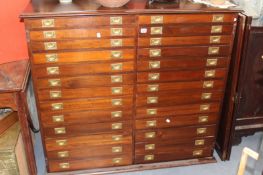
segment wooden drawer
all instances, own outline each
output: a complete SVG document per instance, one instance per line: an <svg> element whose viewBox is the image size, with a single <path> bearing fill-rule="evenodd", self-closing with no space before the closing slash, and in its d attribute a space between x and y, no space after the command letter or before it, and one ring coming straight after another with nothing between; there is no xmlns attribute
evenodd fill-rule
<svg viewBox="0 0 263 175"><path fill-rule="evenodd" d="M123 155L121 154L130 155L132 154L132 145L130 144L125 144L127 145L121 144L115 144L113 145L104 145L85 147L74 149L69 150L67 149L59 151L53 151L47 152L47 156L49 160L71 160L78 159L93 158L97 157L114 156Z"/></svg>
<svg viewBox="0 0 263 175"><path fill-rule="evenodd" d="M104 87L95 87L72 89L50 89L40 90L36 93L38 93L38 97L40 101L47 100L64 99L83 98L105 97L112 97L122 95L132 95L133 93L134 87L131 85L120 85L122 86Z"/></svg>
<svg viewBox="0 0 263 175"><path fill-rule="evenodd" d="M147 71L156 70L163 69L161 70L168 69L172 70L183 69L190 69L207 68L214 67L212 68L219 67L227 67L230 59L226 57L186 57L188 58L170 59L163 59L165 58L147 60L139 59L137 63L137 67L138 71Z"/></svg>
<svg viewBox="0 0 263 175"><path fill-rule="evenodd" d="M175 92L184 92L188 91L204 89L204 90L209 89L213 89L222 90L224 87L224 81L220 80L213 80L211 81L198 81L182 82L178 82L162 83L144 84L137 84L137 93L141 94L142 93L146 93L150 94L158 92L172 91Z"/></svg>
<svg viewBox="0 0 263 175"><path fill-rule="evenodd" d="M208 125L206 126L193 126L189 127L173 128L160 129L142 130L137 130L135 136L135 141L136 143L140 142L153 141L162 142L162 140L184 139L190 138L189 139L191 140L192 138L199 137L214 136L216 133L216 125Z"/></svg>
<svg viewBox="0 0 263 175"><path fill-rule="evenodd" d="M147 82L151 83L156 82L160 82L179 81L192 81L201 80L208 79L206 80L213 79L223 79L226 77L227 73L227 69L223 68L219 68L221 69L216 69L196 70L176 71L151 72L147 73L148 72L141 72L137 73L137 80L139 83L143 83Z"/></svg>
<svg viewBox="0 0 263 175"><path fill-rule="evenodd" d="M171 152L158 153L154 154L150 154L136 155L135 158L135 164L146 163L160 162L167 161L171 161L187 159L193 159L205 157L212 157L213 155L213 147L209 146L210 147L198 148L194 148L187 146L181 146L177 147L171 147L171 149L167 149Z"/></svg>
<svg viewBox="0 0 263 175"><path fill-rule="evenodd" d="M85 63L79 64L58 64L50 66L34 66L35 72L35 76L38 77L42 77L63 76L71 76L89 74L105 73L128 72L134 71L134 64L133 60L128 62L123 62L103 63L97 63L83 64Z"/></svg>
<svg viewBox="0 0 263 175"><path fill-rule="evenodd" d="M232 14L227 13L229 14L185 14L165 15L160 15L162 14L154 15L140 15L138 19L138 23L141 24L171 24L190 23L234 23L237 19L235 18L237 18L236 14Z"/></svg>
<svg viewBox="0 0 263 175"><path fill-rule="evenodd" d="M130 47L134 47L135 43L134 38L125 38L121 39L96 39L76 40L68 40L54 41L42 42L32 41L30 44L31 50L34 52L40 51L69 50L88 49L92 49L111 48L115 48Z"/></svg>
<svg viewBox="0 0 263 175"><path fill-rule="evenodd" d="M167 92L163 93L159 92L159 93L150 94L137 95L136 102L136 106L139 107L145 106L149 107L164 106L169 106L186 104L197 103L204 103L214 101L219 101L221 100L223 96L223 92L221 91L204 91L192 90L194 91L184 92L175 93L173 92Z"/></svg>
<svg viewBox="0 0 263 175"><path fill-rule="evenodd" d="M218 113L220 109L220 103L203 103L199 104L195 104L181 105L169 107L162 107L142 108L137 108L135 117L138 118L150 118L154 117L171 116L184 115L197 114L214 113Z"/></svg>
<svg viewBox="0 0 263 175"><path fill-rule="evenodd" d="M55 39L59 40L64 39L73 39L94 38L98 38L98 39L102 38L106 38L113 37L111 38L118 37L123 37L121 36L128 37L135 37L136 33L135 34L136 30L133 26L127 27L128 26L122 27L117 27L111 26L113 27L94 28L90 28L70 29L51 30L37 31L30 31L30 40L33 41L50 40Z"/></svg>
<svg viewBox="0 0 263 175"><path fill-rule="evenodd" d="M200 114L190 115L182 116L184 115L178 116L174 116L158 117L153 118L136 120L135 124L135 128L138 129L142 129L161 128L171 128L185 126L197 125L206 124L216 124L218 123L219 115L216 113L209 113L207 114Z"/></svg>
<svg viewBox="0 0 263 175"><path fill-rule="evenodd" d="M132 107L133 103L133 97L131 96L118 96L120 97L108 98L95 98L79 99L73 100L49 101L40 103L39 106L40 110L48 112L53 111L66 111L70 112L75 111L81 111L99 109L107 109L118 110L121 108L129 109Z"/></svg>
<svg viewBox="0 0 263 175"><path fill-rule="evenodd" d="M42 125L44 126L48 126L56 124L65 124L65 125L77 123L94 123L109 122L124 121L131 120L133 115L132 109L128 110L129 109L121 109L116 111L108 110L102 110L82 111L72 112L68 113L60 112L56 112L48 113L44 111L41 111L41 117Z"/></svg>
<svg viewBox="0 0 263 175"><path fill-rule="evenodd" d="M145 38L147 37L139 38L138 41L138 46L141 47L153 47L170 46L189 45L196 45L223 44L231 44L232 42L232 36L230 35L222 35L224 36L218 35L220 36L195 36L167 37L157 37Z"/></svg>
<svg viewBox="0 0 263 175"><path fill-rule="evenodd" d="M69 171L87 169L102 168L107 167L111 167L128 165L132 164L132 155L130 154L126 154L122 155L106 157L105 156L101 157L87 159L77 160L62 161L56 160L52 160L48 161L48 171L51 172Z"/></svg>
<svg viewBox="0 0 263 175"><path fill-rule="evenodd" d="M76 28L77 25L80 28L90 28L94 26L115 26L122 25L126 26L128 25L135 24L135 20L136 20L135 16L127 15L123 15L121 16L94 16L74 17L62 17L52 18L32 19L25 19L25 24L27 29L37 29L58 28Z"/></svg>
<svg viewBox="0 0 263 175"><path fill-rule="evenodd" d="M194 25L189 24L187 25L173 25L155 26L141 25L140 28L139 35L140 37L161 36L169 37L170 36L191 36L210 35L208 34L216 35L220 34L221 35L230 35L233 33L234 27L233 25L211 24L204 24L200 25L192 24Z"/></svg>
<svg viewBox="0 0 263 175"><path fill-rule="evenodd" d="M89 135L70 137L50 138L45 138L45 147L47 151L55 151L70 150L78 148L79 149L83 147L93 147L105 145L112 145L121 144L128 145L132 144L132 137L131 133L126 132L128 131L122 132L117 131L111 133L103 134Z"/></svg>
<svg viewBox="0 0 263 175"><path fill-rule="evenodd" d="M166 58L178 56L229 56L231 52L230 53L231 49L230 47L225 45L220 45L222 46L200 46L174 47L153 48L142 48L138 49L138 59L151 58L155 59L158 58Z"/></svg>
<svg viewBox="0 0 263 175"><path fill-rule="evenodd" d="M134 60L135 56L135 50L133 49L123 49L119 50L110 50L92 51L66 52L46 53L34 53L33 56L33 64L44 64L63 63L76 63L85 62L112 61L133 60Z"/></svg>
<svg viewBox="0 0 263 175"><path fill-rule="evenodd" d="M90 75L74 77L57 78L43 79L39 79L35 82L36 86L38 89L49 88L56 88L60 87L67 88L83 88L95 86L113 86L127 84L133 84L135 79L135 75L133 74L115 74L113 75Z"/></svg>

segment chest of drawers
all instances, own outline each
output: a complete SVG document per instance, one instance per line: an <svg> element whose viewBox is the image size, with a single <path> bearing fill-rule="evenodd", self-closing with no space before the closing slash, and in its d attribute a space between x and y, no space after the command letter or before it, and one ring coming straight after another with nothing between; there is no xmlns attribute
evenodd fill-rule
<svg viewBox="0 0 263 175"><path fill-rule="evenodd" d="M123 9L100 9L98 5L89 1L90 5L81 4L86 10L81 12L67 13L58 12L47 9L42 12L35 6L30 5L23 15L26 28L31 59L33 76L41 125L42 137L49 172L56 172L111 167L130 166L141 164L182 160L192 161L211 160L213 156L213 152L222 102L235 33L239 10L202 9L199 4L193 4L186 1L180 2L186 6L181 10L173 7L166 9L169 11L149 8L145 0L133 0ZM63 7L63 5L53 4L53 7ZM187 10L187 5L192 8Z"/></svg>

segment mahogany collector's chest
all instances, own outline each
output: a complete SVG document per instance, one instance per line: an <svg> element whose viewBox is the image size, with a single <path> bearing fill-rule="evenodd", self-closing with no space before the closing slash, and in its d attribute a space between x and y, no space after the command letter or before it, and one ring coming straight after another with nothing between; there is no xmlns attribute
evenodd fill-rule
<svg viewBox="0 0 263 175"><path fill-rule="evenodd" d="M22 15L26 28L35 90L47 167L49 172L56 172L122 166L126 165L127 169L135 165L149 164L172 161L185 160L189 163L201 163L208 160L212 160L215 141L225 87L237 24L239 11L211 8L198 4L194 4L189 1L181 1L180 6L170 5L162 6L158 10L158 3L151 7L146 0L132 0L125 7L116 9L109 9L101 7L93 1L81 0L72 4L62 5L54 2L45 4L31 3Z"/></svg>

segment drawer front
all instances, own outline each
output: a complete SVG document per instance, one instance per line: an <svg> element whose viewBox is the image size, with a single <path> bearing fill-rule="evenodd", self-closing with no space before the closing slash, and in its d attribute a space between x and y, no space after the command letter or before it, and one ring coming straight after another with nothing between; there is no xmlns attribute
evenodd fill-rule
<svg viewBox="0 0 263 175"><path fill-rule="evenodd" d="M68 150L67 149L59 151L53 151L47 152L47 155L48 159L53 160L67 160L82 159L94 157L95 157L116 156L124 154L130 155L132 152L132 145L116 144L112 145L107 145L93 146L80 148L76 149Z"/></svg>
<svg viewBox="0 0 263 175"><path fill-rule="evenodd" d="M122 108L129 109L132 107L133 101L133 97L131 96L119 96L121 97L111 98L93 98L83 99L59 101L50 101L44 102L39 104L40 108L40 110L48 112L57 111L70 111L68 112L74 111L78 111L98 109L108 109L117 110Z"/></svg>
<svg viewBox="0 0 263 175"><path fill-rule="evenodd" d="M159 15L140 15L138 20L139 24L169 24L188 23L234 23L236 20L236 14L186 14L166 15L161 15L157 14Z"/></svg>
<svg viewBox="0 0 263 175"><path fill-rule="evenodd" d="M115 61L130 60L134 60L135 56L135 50L133 49L122 49L120 50L109 50L95 51L67 52L47 53L34 53L33 56L33 64L45 64L64 63L77 63L81 62L108 61Z"/></svg>
<svg viewBox="0 0 263 175"><path fill-rule="evenodd" d="M79 149L84 147L88 148L89 147L93 147L105 145L112 145L121 144L128 145L132 144L132 137L131 133L125 132L116 132L107 134L91 135L69 137L51 138L45 138L45 145L47 152L54 151L70 150L78 148Z"/></svg>
<svg viewBox="0 0 263 175"><path fill-rule="evenodd" d="M197 137L203 137L210 136L214 136L216 132L216 125L210 125L206 126L197 126L189 127L173 128L161 129L141 130L137 130L135 136L135 140L136 144L137 142L156 141L160 142L163 140L182 139L187 139L185 138L191 139Z"/></svg>
<svg viewBox="0 0 263 175"><path fill-rule="evenodd" d="M182 25L178 24L180 25L173 25L155 26L141 25L139 29L139 35L140 37L161 36L169 37L170 36L191 36L210 35L208 34L217 35L230 35L233 33L234 27L233 25L212 24L194 25L196 24L190 25Z"/></svg>
<svg viewBox="0 0 263 175"><path fill-rule="evenodd" d="M194 36L174 37L163 37L139 38L138 41L138 46L141 47L152 47L156 46L157 47L164 46L168 46L187 45L200 45L219 44L231 44L232 40L232 36L230 35L226 35L220 36L222 35L218 35L216 36Z"/></svg>
<svg viewBox="0 0 263 175"><path fill-rule="evenodd" d="M208 69L204 71L205 70L199 70L179 71L175 71L155 72L148 72L150 73L143 72L137 73L137 80L139 83L143 83L147 82L151 83L155 82L176 81L191 81L207 79L223 79L225 78L227 73L227 69L222 68L220 69Z"/></svg>
<svg viewBox="0 0 263 175"><path fill-rule="evenodd" d="M167 107L157 107L141 108L137 108L136 111L136 118L146 118L172 116L194 114L214 113L218 113L220 108L220 103L203 103L199 104L194 104L182 105Z"/></svg>
<svg viewBox="0 0 263 175"><path fill-rule="evenodd" d="M134 38L124 38L122 39L104 39L96 40L98 39L80 40L72 40L56 41L40 42L32 41L30 46L32 51L34 52L39 51L45 51L64 50L84 49L90 49L109 48L115 48L130 47L134 47L135 43Z"/></svg>
<svg viewBox="0 0 263 175"><path fill-rule="evenodd" d="M45 137L50 138L74 136L78 135L93 134L110 133L116 131L120 132L118 131L124 132L122 131L131 132L132 130L132 128L131 121L127 121L123 122L118 122L98 123L92 124L88 124L84 126L81 123L77 124L65 125L59 124L51 126L49 126L45 128L43 128L44 132L43 133Z"/></svg>
<svg viewBox="0 0 263 175"><path fill-rule="evenodd" d="M121 16L107 16L109 17L103 16L92 16L86 17L88 16L82 17L73 17L75 18L67 17L50 18L36 19L25 19L25 24L27 29L38 29L59 28L76 28L77 25L80 28L90 28L94 26L114 26L123 25L127 26L128 25L135 24L136 18L135 20L135 16L125 15Z"/></svg>
<svg viewBox="0 0 263 175"><path fill-rule="evenodd" d="M135 79L135 78L134 74L116 74L112 75L91 75L75 77L56 78L44 79L39 79L35 82L38 89L49 88L56 88L60 87L67 88L84 88L92 86L113 86L125 84L133 84Z"/></svg>
<svg viewBox="0 0 263 175"><path fill-rule="evenodd" d="M134 89L132 85L119 85L121 86L103 87L94 87L74 89L50 89L40 90L36 93L38 93L38 97L40 101L47 100L67 99L80 98L85 98L104 97L114 97L122 95L133 95L133 91Z"/></svg>
<svg viewBox="0 0 263 175"><path fill-rule="evenodd" d="M185 126L197 125L208 124L217 124L219 117L220 116L216 113L209 113L207 114L199 114L183 116L174 116L158 117L153 118L136 120L135 125L136 129L142 129L161 128L171 128Z"/></svg>
<svg viewBox="0 0 263 175"><path fill-rule="evenodd" d="M141 94L144 93L150 94L158 92L172 91L175 92L187 92L193 90L198 90L202 89L206 90L211 89L215 89L222 90L224 87L224 81L220 80L214 80L210 81L199 81L181 82L162 83L143 84L137 84L137 93Z"/></svg>
<svg viewBox="0 0 263 175"><path fill-rule="evenodd" d="M78 64L74 64L68 65L68 64L47 66L34 66L35 72L35 76L38 77L42 77L63 76L71 76L88 74L107 73L112 73L129 72L134 71L134 63L135 62L132 61L128 62L122 62L104 63Z"/></svg>
<svg viewBox="0 0 263 175"><path fill-rule="evenodd" d="M30 31L30 40L33 41L38 41L54 39L59 39L57 40L66 39L75 39L92 38L96 38L101 39L99 38L120 37L124 36L127 37L135 37L135 28L131 25L130 28L126 27L117 27L111 26L113 27L96 28L80 29L68 29L52 30L34 31Z"/></svg>
<svg viewBox="0 0 263 175"><path fill-rule="evenodd" d="M62 112L56 112L48 113L44 111L41 111L41 118L42 124L44 127L56 124L61 124L66 125L80 123L86 123L84 124L90 123L111 122L124 121L131 120L133 115L132 109L129 110L127 109L124 110L122 109L118 110L99 110L85 111L79 112L81 111L75 112L66 113Z"/></svg>
<svg viewBox="0 0 263 175"><path fill-rule="evenodd" d="M187 47L174 47L154 48L144 48L138 49L138 59L149 58L153 58L153 59L166 57L164 58L166 58L178 56L229 56L231 50L229 46L191 46Z"/></svg>
<svg viewBox="0 0 263 175"><path fill-rule="evenodd" d="M48 161L48 168L50 172L54 172L69 171L87 169L101 168L108 167L113 167L118 166L131 165L132 163L132 155L130 154L126 154L124 155L113 156L105 157L101 157L88 159L76 160L63 161L57 160L52 160Z"/></svg>
<svg viewBox="0 0 263 175"><path fill-rule="evenodd" d="M163 70L168 69L166 70L172 69L170 70L183 69L193 69L204 68L227 67L230 59L225 57L196 57L198 58L192 57L187 57L189 58L170 59L166 59L162 58L158 59L149 59L151 60L142 59L138 60L137 65L137 69L140 71L152 71L161 69Z"/></svg>

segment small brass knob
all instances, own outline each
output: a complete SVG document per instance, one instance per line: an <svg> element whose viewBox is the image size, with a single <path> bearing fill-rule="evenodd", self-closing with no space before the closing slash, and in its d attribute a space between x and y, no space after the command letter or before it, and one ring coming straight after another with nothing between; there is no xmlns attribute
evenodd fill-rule
<svg viewBox="0 0 263 175"><path fill-rule="evenodd" d="M212 23L213 22L224 22L224 15L222 15L218 14L220 15L213 15Z"/></svg>
<svg viewBox="0 0 263 175"><path fill-rule="evenodd" d="M157 113L157 109L147 109L147 114L150 115L156 115Z"/></svg>
<svg viewBox="0 0 263 175"><path fill-rule="evenodd" d="M155 120L151 121L146 121L146 127L156 127L157 125L157 121Z"/></svg>
<svg viewBox="0 0 263 175"><path fill-rule="evenodd" d="M61 86L61 80L59 79L49 79L48 82L50 87L57 87Z"/></svg>
<svg viewBox="0 0 263 175"><path fill-rule="evenodd" d="M45 39L52 39L56 38L56 32L54 31L43 31L43 35Z"/></svg>
<svg viewBox="0 0 263 175"><path fill-rule="evenodd" d="M207 131L207 129L205 128L198 128L197 131L197 135L205 134Z"/></svg>
<svg viewBox="0 0 263 175"><path fill-rule="evenodd" d="M160 74L158 73L149 73L148 78L148 80L155 81L160 79Z"/></svg>
<svg viewBox="0 0 263 175"><path fill-rule="evenodd" d="M222 31L223 27L221 26L212 26L211 31L211 33L222 33Z"/></svg>
<svg viewBox="0 0 263 175"><path fill-rule="evenodd" d="M61 151L63 152L58 152L58 157L60 158L64 158L69 157L69 152L67 151Z"/></svg>
<svg viewBox="0 0 263 175"><path fill-rule="evenodd" d="M151 16L151 24L162 24L163 22L163 16Z"/></svg>
<svg viewBox="0 0 263 175"><path fill-rule="evenodd" d="M159 69L160 67L161 62L159 61L149 61L149 68L152 69Z"/></svg>
<svg viewBox="0 0 263 175"><path fill-rule="evenodd" d="M204 123L208 122L209 117L207 116L200 116L198 119L199 124L200 123Z"/></svg>
<svg viewBox="0 0 263 175"><path fill-rule="evenodd" d="M112 136L112 138L113 141L118 141L122 140L123 136L121 135L116 135Z"/></svg>
<svg viewBox="0 0 263 175"><path fill-rule="evenodd" d="M195 140L195 146L200 146L205 144L205 140L201 139L202 140Z"/></svg>
<svg viewBox="0 0 263 175"><path fill-rule="evenodd" d="M64 107L63 103L55 103L51 104L52 111L53 110L59 110L63 109L63 105Z"/></svg>
<svg viewBox="0 0 263 175"><path fill-rule="evenodd" d="M121 106L123 104L122 99L112 99L112 106Z"/></svg>
<svg viewBox="0 0 263 175"><path fill-rule="evenodd" d="M61 98L62 96L62 95L61 91L50 91L50 98L54 99L57 98Z"/></svg>
<svg viewBox="0 0 263 175"><path fill-rule="evenodd" d="M123 42L122 39L111 39L111 46L114 47L121 47Z"/></svg>
<svg viewBox="0 0 263 175"><path fill-rule="evenodd" d="M158 103L158 97L147 97L147 104L154 104Z"/></svg>
<svg viewBox="0 0 263 175"><path fill-rule="evenodd" d="M70 168L70 164L68 163L60 163L59 166L61 169L69 169Z"/></svg>
<svg viewBox="0 0 263 175"><path fill-rule="evenodd" d="M203 88L213 88L214 84L214 82L212 81L205 81L203 84Z"/></svg>
<svg viewBox="0 0 263 175"><path fill-rule="evenodd" d="M122 158L115 158L111 161L115 164L118 164L122 162Z"/></svg>
<svg viewBox="0 0 263 175"><path fill-rule="evenodd" d="M203 154L203 150L195 150L197 151L193 151L193 156L202 156Z"/></svg>
<svg viewBox="0 0 263 175"><path fill-rule="evenodd" d="M55 42L44 42L45 51L46 50L56 50L57 48L57 43Z"/></svg>
<svg viewBox="0 0 263 175"><path fill-rule="evenodd" d="M111 70L115 71L119 71L122 70L123 64L121 63L113 63L115 64L111 64Z"/></svg>
<svg viewBox="0 0 263 175"><path fill-rule="evenodd" d="M122 76L123 75L113 75L115 76L111 76L111 82L114 83L121 83L123 79Z"/></svg>
<svg viewBox="0 0 263 175"><path fill-rule="evenodd" d="M47 63L51 63L58 62L58 55L56 54L46 54L45 57L46 57L46 61Z"/></svg>
<svg viewBox="0 0 263 175"><path fill-rule="evenodd" d="M111 112L111 117L114 118L118 118L122 117L122 111L113 111L115 112Z"/></svg>
<svg viewBox="0 0 263 175"><path fill-rule="evenodd" d="M145 161L149 161L154 160L154 155L145 155L144 159Z"/></svg>
<svg viewBox="0 0 263 175"><path fill-rule="evenodd" d="M216 73L216 71L214 70L207 70L209 71L205 71L205 78L211 78L215 77Z"/></svg>
<svg viewBox="0 0 263 175"><path fill-rule="evenodd" d="M112 126L112 130L118 130L122 129L122 125L123 127L122 123L113 123Z"/></svg>
<svg viewBox="0 0 263 175"><path fill-rule="evenodd" d="M63 146L67 145L67 140L56 140L56 144L59 146Z"/></svg>
<svg viewBox="0 0 263 175"><path fill-rule="evenodd" d="M64 122L64 115L59 115L55 116L52 116L53 122L57 123Z"/></svg>
<svg viewBox="0 0 263 175"><path fill-rule="evenodd" d="M112 153L121 153L123 150L122 146L118 146L116 147L112 147Z"/></svg>
<svg viewBox="0 0 263 175"><path fill-rule="evenodd" d="M42 22L42 27L46 28L47 27L55 27L55 20L53 19L43 19Z"/></svg>
<svg viewBox="0 0 263 175"><path fill-rule="evenodd" d="M148 85L148 89L147 87L148 92L155 92L159 91L159 85Z"/></svg>
<svg viewBox="0 0 263 175"><path fill-rule="evenodd" d="M122 58L123 54L122 51L111 51L111 58L115 58L119 59Z"/></svg>
<svg viewBox="0 0 263 175"><path fill-rule="evenodd" d="M111 36L122 36L123 35L123 31L122 28L111 28Z"/></svg>
<svg viewBox="0 0 263 175"><path fill-rule="evenodd" d="M163 34L163 28L161 27L151 27L151 34L154 35L159 35Z"/></svg>
<svg viewBox="0 0 263 175"><path fill-rule="evenodd" d="M155 132L149 132L145 133L145 138L155 138L156 134Z"/></svg>
<svg viewBox="0 0 263 175"><path fill-rule="evenodd" d="M155 148L155 144L146 144L145 146L145 150L154 150Z"/></svg>
<svg viewBox="0 0 263 175"><path fill-rule="evenodd" d="M161 55L161 49L150 49L149 52L150 57L160 57Z"/></svg>
<svg viewBox="0 0 263 175"><path fill-rule="evenodd" d="M162 44L162 39L160 38L151 38L150 41L150 45L153 46L158 46Z"/></svg>
<svg viewBox="0 0 263 175"><path fill-rule="evenodd" d="M110 17L110 24L113 25L121 25L122 23L122 17L120 16L116 17Z"/></svg>
<svg viewBox="0 0 263 175"><path fill-rule="evenodd" d="M66 134L66 128L64 127L60 127L62 128L54 128L55 134Z"/></svg>

